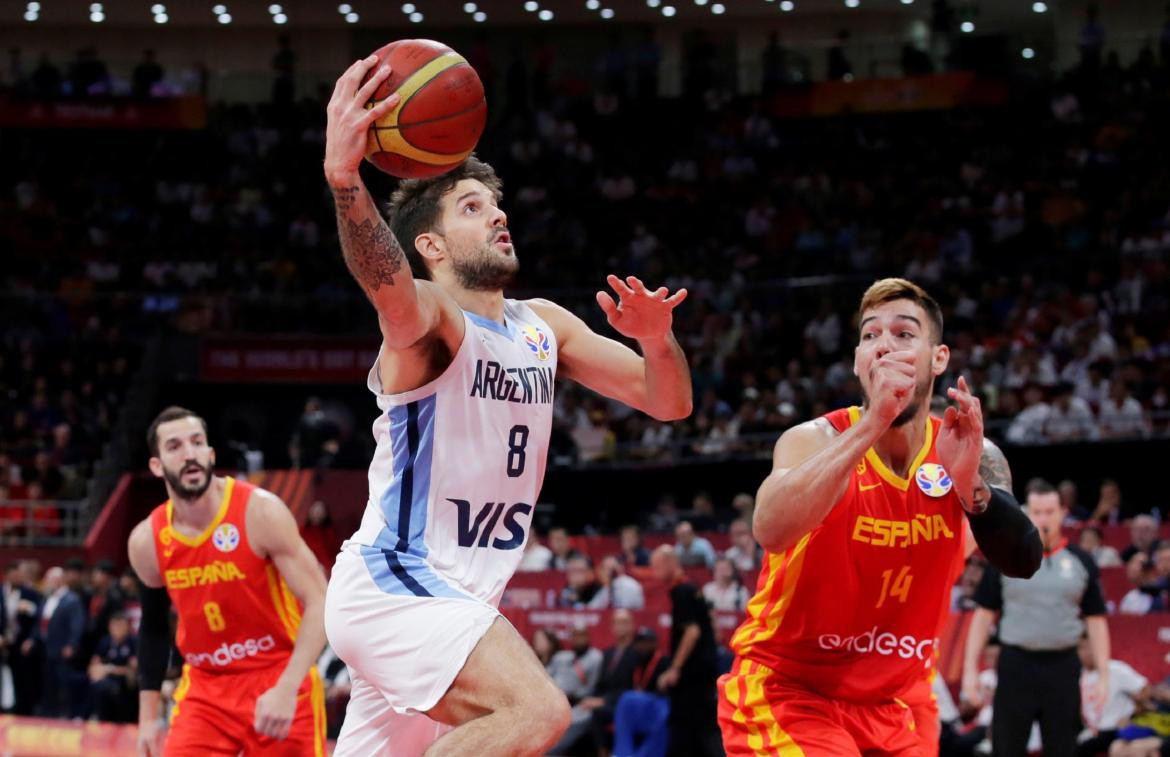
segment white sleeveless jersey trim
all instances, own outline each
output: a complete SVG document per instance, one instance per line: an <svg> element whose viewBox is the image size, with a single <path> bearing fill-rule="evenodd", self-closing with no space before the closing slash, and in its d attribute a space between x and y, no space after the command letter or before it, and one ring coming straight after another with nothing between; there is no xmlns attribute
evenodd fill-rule
<svg viewBox="0 0 1170 757"><path fill-rule="evenodd" d="M504 325L465 311L465 336L446 371L423 387L399 394L383 394L376 363L367 382L382 412L372 426L377 446L369 471L369 498L360 528L345 546L361 555L377 585L386 593L419 597L472 598L496 604L521 557L545 470L551 423L557 347L553 330L525 303L506 299Z"/></svg>

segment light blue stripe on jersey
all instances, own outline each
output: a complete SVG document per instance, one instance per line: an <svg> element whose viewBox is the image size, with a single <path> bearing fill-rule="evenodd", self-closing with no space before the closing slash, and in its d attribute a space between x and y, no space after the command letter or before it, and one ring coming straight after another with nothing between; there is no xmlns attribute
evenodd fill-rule
<svg viewBox="0 0 1170 757"><path fill-rule="evenodd" d="M361 551L373 579L382 590L396 595L468 599L467 595L455 590L434 572L426 560L428 552L425 542L434 432L436 399L434 395L404 405L393 407L388 412L393 463L391 482L383 494L380 505L386 524L379 533L373 547L362 547Z"/></svg>
<svg viewBox="0 0 1170 757"><path fill-rule="evenodd" d="M495 332L510 338L514 338L514 329L509 325L504 325L492 320L468 311L464 311L467 317L474 323L481 327Z"/></svg>

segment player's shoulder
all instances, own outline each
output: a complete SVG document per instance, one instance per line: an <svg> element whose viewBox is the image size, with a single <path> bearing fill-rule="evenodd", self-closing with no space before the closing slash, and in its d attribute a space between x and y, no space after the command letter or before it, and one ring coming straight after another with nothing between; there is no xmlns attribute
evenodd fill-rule
<svg viewBox="0 0 1170 757"><path fill-rule="evenodd" d="M808 445L823 446L841 434L826 417L817 417L791 427L783 432L777 441L777 445L782 443L799 445L803 446Z"/></svg>
<svg viewBox="0 0 1170 757"><path fill-rule="evenodd" d="M544 298L531 298L523 300L517 300L518 303L528 306L531 310L551 325L555 325L554 321L559 322L571 320L581 320L566 308L551 300Z"/></svg>
<svg viewBox="0 0 1170 757"><path fill-rule="evenodd" d="M129 561L139 578L145 585L153 587L161 586L161 578L159 574L159 564L156 548L156 537L152 521L153 513L149 516L142 520L132 529L127 542L127 554Z"/></svg>
<svg viewBox="0 0 1170 757"><path fill-rule="evenodd" d="M284 515L291 515L291 511L286 503L276 494L266 489L256 486L250 486L246 506L248 520L259 519L266 522L272 518Z"/></svg>

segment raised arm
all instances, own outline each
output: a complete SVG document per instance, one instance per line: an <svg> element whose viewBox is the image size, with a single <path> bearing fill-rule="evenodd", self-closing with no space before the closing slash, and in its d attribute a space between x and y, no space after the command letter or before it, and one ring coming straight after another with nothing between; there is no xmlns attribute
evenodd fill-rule
<svg viewBox="0 0 1170 757"><path fill-rule="evenodd" d="M377 56L371 56L353 64L339 79L327 108L327 124L324 172L335 202L340 243L347 267L377 311L383 337L392 349L408 348L428 334L438 323L439 307L427 282L414 282L402 249L378 209L360 177L359 167L366 153L370 125L399 103L396 93L369 109L366 105L379 85L390 73L389 67L380 67L364 85L360 80L377 64Z"/></svg>
<svg viewBox="0 0 1170 757"><path fill-rule="evenodd" d="M260 555L271 558L282 578L304 609L290 658L275 685L258 698L255 716L255 728L258 733L280 739L288 735L296 709L296 699L299 688L324 647L325 635L323 621L326 581L318 562L300 536L295 520L288 508L281 500L270 493L258 490L252 495L247 512L247 527L251 546Z"/></svg>
<svg viewBox="0 0 1170 757"><path fill-rule="evenodd" d="M643 355L618 342L595 333L579 318L564 308L546 300L532 300L528 303L553 328L558 344L558 369L561 374L605 396L618 400L659 420L674 420L687 417L693 408L690 372L685 356L671 330L673 309L686 298L685 288L669 297L666 287L651 292L634 276L623 281L611 275L608 282L619 295L620 305L604 293L598 293L598 300L615 330L637 341Z"/></svg>

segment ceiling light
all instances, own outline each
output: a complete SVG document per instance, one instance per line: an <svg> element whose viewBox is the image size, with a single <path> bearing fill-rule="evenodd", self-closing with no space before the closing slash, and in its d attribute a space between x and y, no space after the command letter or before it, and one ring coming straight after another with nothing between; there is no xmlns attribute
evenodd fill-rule
<svg viewBox="0 0 1170 757"><path fill-rule="evenodd" d="M405 3L401 8L402 12L408 15L416 12L416 6L412 3Z"/></svg>
<svg viewBox="0 0 1170 757"><path fill-rule="evenodd" d="M1025 47L1021 52L1022 57L1025 59L1030 60L1035 57L1035 53L1034 49L1029 47Z"/></svg>
<svg viewBox="0 0 1170 757"><path fill-rule="evenodd" d="M615 14L613 10L609 8L603 8L600 12L601 18L606 19L612 19Z"/></svg>
<svg viewBox="0 0 1170 757"><path fill-rule="evenodd" d="M343 16L350 13L354 10L351 5L347 3L344 3L338 6L338 12Z"/></svg>
<svg viewBox="0 0 1170 757"><path fill-rule="evenodd" d="M478 9L476 3L472 2L467 2L463 4L463 9L465 13L472 14Z"/></svg>
<svg viewBox="0 0 1170 757"><path fill-rule="evenodd" d="M31 10L27 10L23 16L26 21L30 22L34 22L38 20L38 13Z"/></svg>
<svg viewBox="0 0 1170 757"><path fill-rule="evenodd" d="M226 14L227 10L226 6L222 4L218 4L212 7L212 13L216 16Z"/></svg>
<svg viewBox="0 0 1170 757"><path fill-rule="evenodd" d="M272 4L268 6L268 12L272 15L277 15L283 13L283 9L281 5L277 4Z"/></svg>
<svg viewBox="0 0 1170 757"><path fill-rule="evenodd" d="M597 10L600 6L600 0L587 0L586 5L587 10Z"/></svg>
<svg viewBox="0 0 1170 757"><path fill-rule="evenodd" d="M666 17L673 17L677 12L675 7L670 5L662 7L662 14Z"/></svg>
<svg viewBox="0 0 1170 757"><path fill-rule="evenodd" d="M860 4L860 0L845 0L846 7L851 8L857 8Z"/></svg>
<svg viewBox="0 0 1170 757"><path fill-rule="evenodd" d="M651 8L657 8L661 4L661 0L646 0L647 6Z"/></svg>
<svg viewBox="0 0 1170 757"><path fill-rule="evenodd" d="M165 13L154 14L154 19L155 23L160 24L166 24L169 20L169 16Z"/></svg>
<svg viewBox="0 0 1170 757"><path fill-rule="evenodd" d="M552 11L548 9L542 9L538 14L539 19L542 21L549 21L553 19L554 15Z"/></svg>
<svg viewBox="0 0 1170 757"><path fill-rule="evenodd" d="M166 9L164 5L160 3L157 3L151 6L151 14L156 15L166 13Z"/></svg>
<svg viewBox="0 0 1170 757"><path fill-rule="evenodd" d="M782 12L790 12L794 10L794 2L791 0L782 0L779 7Z"/></svg>
<svg viewBox="0 0 1170 757"><path fill-rule="evenodd" d="M283 13L278 13L273 16L273 20L276 24L281 25L287 23L288 19L287 15Z"/></svg>
<svg viewBox="0 0 1170 757"><path fill-rule="evenodd" d="M36 0L33 0L27 3L26 10L30 12L37 13L41 10L41 6L39 2L36 2Z"/></svg>
<svg viewBox="0 0 1170 757"><path fill-rule="evenodd" d="M409 15L409 20L414 23L421 23L424 19L423 13L415 11Z"/></svg>
<svg viewBox="0 0 1170 757"><path fill-rule="evenodd" d="M100 11L91 12L90 17L91 22L100 23L104 21L105 17L104 13Z"/></svg>
<svg viewBox="0 0 1170 757"><path fill-rule="evenodd" d="M525 10L529 12L533 12L537 11L539 7L539 3L534 0L527 0L524 5Z"/></svg>
<svg viewBox="0 0 1170 757"><path fill-rule="evenodd" d="M350 11L345 14L344 17L347 23L354 24L352 23L357 23L360 19L359 15L356 12Z"/></svg>
<svg viewBox="0 0 1170 757"><path fill-rule="evenodd" d="M218 16L218 22L225 25L231 23L232 19L231 15L227 13L223 13Z"/></svg>
<svg viewBox="0 0 1170 757"><path fill-rule="evenodd" d="M475 22L480 23L486 21L487 17L486 13L482 11L478 11L473 14L472 18Z"/></svg>
<svg viewBox="0 0 1170 757"><path fill-rule="evenodd" d="M975 29L975 24L970 21L963 21L960 25L960 30L964 33L972 33Z"/></svg>
<svg viewBox="0 0 1170 757"><path fill-rule="evenodd" d="M1046 3L1041 1L1033 2L1032 9L1037 14L1044 13L1049 9Z"/></svg>

